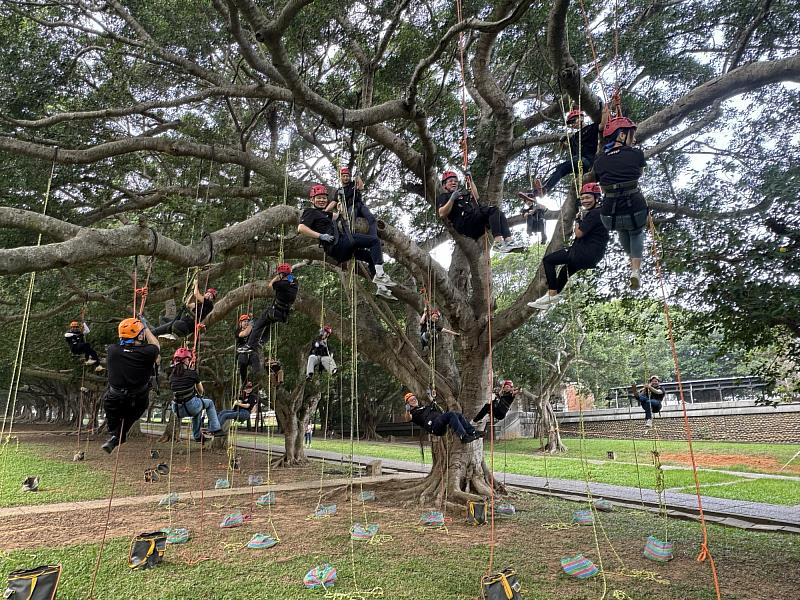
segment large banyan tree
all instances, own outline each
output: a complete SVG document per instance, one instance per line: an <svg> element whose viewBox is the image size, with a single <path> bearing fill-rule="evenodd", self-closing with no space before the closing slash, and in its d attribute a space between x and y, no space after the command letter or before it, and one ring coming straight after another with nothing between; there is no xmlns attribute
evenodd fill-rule
<svg viewBox="0 0 800 600"><path fill-rule="evenodd" d="M784 118L798 110L795 83L800 75L795 6L786 0L756 2L621 0L613 5L597 2L464 1L460 20L453 2L401 0L325 3L308 0L10 1L0 6L0 153L3 159L0 270L3 277L3 321L15 321L25 273L40 271L29 342L54 345L51 329L81 309L112 316L131 312L131 256L155 256L148 306L180 297L187 268L208 265L207 280L223 292L206 324L212 341L217 321L232 322L240 304L270 295L263 267L242 278L253 258L274 264L279 252L319 278L323 253L315 243L294 233L310 184L335 182L336 167L349 163L366 182L368 203L383 221L380 233L400 302L392 305L373 297L368 279L355 281L356 324L335 334L417 394L434 384L441 402L471 415L491 395L491 350L533 315L526 303L545 292L543 273L520 283L514 300L499 307L492 298L491 261L484 244L458 235L434 216L439 172L460 167L463 147L482 200L515 211L514 190L529 186L529 174L543 174L560 158L553 147L563 133L563 112L574 104L598 122L604 101L618 88L625 114L634 119L650 165L643 183L652 211L665 232L684 240L671 258L691 260L692 243L710 253L702 224L711 221L728 231L745 221L757 227L772 218L773 201L786 191L774 183L792 175L789 164L766 160L778 146L790 154L792 130ZM451 501L488 493L489 474L479 444L465 445L436 446L433 474L410 492L428 501L446 489ZM423 286L459 337L441 339L434 365L412 333L424 303ZM319 280L312 285L300 269L301 293L295 308L310 319L340 323L339 304L323 302ZM560 248L576 212L574 198L562 201L549 251ZM432 259L430 251L450 241L453 253L448 267ZM41 211L51 166L54 174L47 213ZM223 353L230 340L224 335L207 354Z"/></svg>

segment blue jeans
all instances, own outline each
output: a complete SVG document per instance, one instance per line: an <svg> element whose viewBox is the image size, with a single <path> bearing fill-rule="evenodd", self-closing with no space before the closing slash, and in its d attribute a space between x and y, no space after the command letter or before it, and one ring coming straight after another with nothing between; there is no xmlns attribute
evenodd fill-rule
<svg viewBox="0 0 800 600"><path fill-rule="evenodd" d="M173 402L172 408L176 415L181 418L186 417L191 417L192 421L192 432L194 441L199 441L201 436L201 423L203 410L205 410L209 421L209 431L213 433L222 430L213 400L195 395L193 398L182 404Z"/></svg>
<svg viewBox="0 0 800 600"><path fill-rule="evenodd" d="M659 413L662 406L660 400L651 399L644 395L639 395L638 400L640 404L645 411L646 419L652 419L653 413Z"/></svg>
<svg viewBox="0 0 800 600"><path fill-rule="evenodd" d="M630 258L642 258L646 236L644 227L648 212L646 209L632 214L619 214L614 217L606 215L601 215L601 220L606 228L611 230L613 224L615 230L619 232L619 238L625 252Z"/></svg>
<svg viewBox="0 0 800 600"><path fill-rule="evenodd" d="M250 409L234 408L236 409L227 409L220 412L219 417L220 426L222 427L228 420L235 419L240 422L248 422L250 414Z"/></svg>
<svg viewBox="0 0 800 600"><path fill-rule="evenodd" d="M446 434L448 426L460 439L467 434L475 433L475 429L466 419L462 413L448 411L439 415L433 420L431 434L438 436L442 436Z"/></svg>

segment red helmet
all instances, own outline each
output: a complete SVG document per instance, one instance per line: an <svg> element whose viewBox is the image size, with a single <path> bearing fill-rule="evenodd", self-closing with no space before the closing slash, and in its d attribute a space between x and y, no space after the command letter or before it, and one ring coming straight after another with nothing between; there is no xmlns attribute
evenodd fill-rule
<svg viewBox="0 0 800 600"><path fill-rule="evenodd" d="M315 184L311 186L309 193L309 198L313 199L315 196L322 195L327 195L327 189L325 185L319 184Z"/></svg>
<svg viewBox="0 0 800 600"><path fill-rule="evenodd" d="M251 319L251 315L249 314L241 314L238 320L240 322Z"/></svg>
<svg viewBox="0 0 800 600"><path fill-rule="evenodd" d="M445 183L448 179L452 178L456 178L459 176L453 171L446 171L442 173L441 178L441 184Z"/></svg>
<svg viewBox="0 0 800 600"><path fill-rule="evenodd" d="M503 386L509 386L513 387L513 381L511 380L504 380L502 383Z"/></svg>
<svg viewBox="0 0 800 600"><path fill-rule="evenodd" d="M179 347L175 352L173 356L172 363L174 365L186 358L192 359L193 355L192 351L187 348Z"/></svg>
<svg viewBox="0 0 800 600"><path fill-rule="evenodd" d="M636 129L637 125L633 121L626 117L614 117L608 121L603 131L603 136L608 137L612 136L620 129Z"/></svg>
<svg viewBox="0 0 800 600"><path fill-rule="evenodd" d="M588 194L601 195L601 188L599 184L595 182L589 182L591 183L586 183L581 187L580 194Z"/></svg>
<svg viewBox="0 0 800 600"><path fill-rule="evenodd" d="M332 327L328 325L324 325L321 330L322 332L330 334L331 332L332 334Z"/></svg>
<svg viewBox="0 0 800 600"><path fill-rule="evenodd" d="M340 174L350 174L350 170L349 167L345 166L340 168Z"/></svg>
<svg viewBox="0 0 800 600"><path fill-rule="evenodd" d="M277 267L277 273L282 274L291 274L292 272L292 266L288 263L280 263Z"/></svg>
<svg viewBox="0 0 800 600"><path fill-rule="evenodd" d="M584 112L576 108L572 108L567 114L565 120L568 125L577 119L585 116Z"/></svg>
<svg viewBox="0 0 800 600"><path fill-rule="evenodd" d="M211 294L212 296L212 298L216 298L218 294L218 290L215 288L211 287L206 289L206 293Z"/></svg>

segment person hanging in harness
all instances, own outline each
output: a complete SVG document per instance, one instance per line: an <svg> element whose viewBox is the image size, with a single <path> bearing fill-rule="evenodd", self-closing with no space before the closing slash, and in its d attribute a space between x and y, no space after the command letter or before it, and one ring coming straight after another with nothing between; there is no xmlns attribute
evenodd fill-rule
<svg viewBox="0 0 800 600"><path fill-rule="evenodd" d="M529 236L540 234L540 245L547 245L546 224L545 214L548 212L548 209L537 202L536 199L529 196L525 193L520 194L525 203L525 206L520 213L526 218L526 231Z"/></svg>
<svg viewBox="0 0 800 600"><path fill-rule="evenodd" d="M217 288L208 288L204 293L200 293L198 279L195 278L192 292L188 294L183 306L174 318L162 318L159 326L153 329L153 334L162 339L176 340L180 337L186 337L194 332L196 323L201 323L204 319L213 309L214 301L217 296Z"/></svg>
<svg viewBox="0 0 800 600"><path fill-rule="evenodd" d="M234 403L232 409L225 409L219 413L220 426L223 427L228 420L234 419L238 422L243 423L248 423L253 412L257 417L260 404L260 398L256 387L252 381L247 381L241 391L240 396Z"/></svg>
<svg viewBox="0 0 800 600"><path fill-rule="evenodd" d="M477 431L466 419L463 414L451 411L443 412L433 399L423 407L412 392L404 394L405 410L404 420L412 422L429 433L436 436L445 436L449 428L457 436L463 444L468 444L482 438L482 433Z"/></svg>
<svg viewBox="0 0 800 600"><path fill-rule="evenodd" d="M585 113L573 107L567 114L565 119L567 126L577 131L569 135L562 136L560 143L562 147L570 152L570 159L558 164L551 175L547 178L541 188L537 188L525 193L531 197L535 197L548 195L564 177L571 173L578 174L581 169L585 173L592 169L598 150L600 124L596 123L584 124Z"/></svg>
<svg viewBox="0 0 800 600"><path fill-rule="evenodd" d="M437 308L430 310L427 304L419 321L420 329L420 343L423 350L426 350L434 337L438 336L439 333L445 333L460 337L460 334L450 329L445 328L439 323L441 316L441 311Z"/></svg>
<svg viewBox="0 0 800 600"><path fill-rule="evenodd" d="M88 366L96 364L95 372L102 372L104 368L99 362L98 354L86 340L85 336L89 334L90 330L86 322L72 321L69 325L69 330L63 334L73 356L83 355L85 360L84 364Z"/></svg>
<svg viewBox="0 0 800 600"><path fill-rule="evenodd" d="M218 415L213 400L203 396L204 389L197 370L192 367L193 354L191 350L181 347L175 351L171 364L172 370L169 377L169 383L173 396L172 410L178 418L190 417L192 421L192 436L194 441L202 443L207 439L224 435ZM209 426L208 432L202 432L201 427L203 412L204 410L208 418Z"/></svg>
<svg viewBox="0 0 800 600"><path fill-rule="evenodd" d="M600 205L601 191L598 183L587 183L582 186L580 199L581 207L573 228L575 238L571 246L556 251L543 256L542 263L549 290L541 297L535 301L527 303L529 307L541 310L547 310L562 300L561 294L570 276L579 271L596 267L605 254L609 238L608 231L602 222ZM559 265L564 265L557 274L556 270Z"/></svg>
<svg viewBox="0 0 800 600"><path fill-rule="evenodd" d="M326 325L320 329L317 337L313 340L310 353L308 357L306 368L306 380L311 381L317 368L321 368L332 375L337 374L337 366L331 353L328 346L328 339L332 332L332 328L328 325Z"/></svg>
<svg viewBox="0 0 800 600"><path fill-rule="evenodd" d="M379 238L375 235L362 234L339 230L340 216L338 202L329 202L325 185L315 184L311 186L309 195L312 206L303 211L297 233L317 240L327 256L340 263L346 262L353 258L366 263L373 282L377 287L376 296L391 300L396 300L389 288L397 284L384 272L382 247Z"/></svg>
<svg viewBox="0 0 800 600"><path fill-rule="evenodd" d="M452 171L445 171L441 177L442 192L437 199L438 217L448 220L456 232L477 241L485 234L488 227L494 240L494 249L501 253L520 252L525 250L525 246L513 238L505 215L499 207L480 204L477 190L471 178L467 178L469 190L462 190L456 173Z"/></svg>
<svg viewBox="0 0 800 600"><path fill-rule="evenodd" d="M107 428L111 436L101 448L109 454L118 446L126 441L128 432L148 408L151 378L160 359L160 346L158 340L139 318L128 318L121 321L118 327L119 343L107 346L108 385L102 398Z"/></svg>
<svg viewBox="0 0 800 600"><path fill-rule="evenodd" d="M363 218L368 225L368 235L378 237L377 230L377 220L366 205L363 199L364 184L360 177L352 178L349 167L342 167L340 170L340 178L341 186L335 190L333 200L339 203L339 206L346 206L349 215L348 220L349 223L354 223L356 218Z"/></svg>
<svg viewBox="0 0 800 600"><path fill-rule="evenodd" d="M643 151L639 147L634 147L637 125L626 117L619 116L608 119L608 112L605 108L603 134L606 141L603 152L594 162L594 172L603 192L603 203L601 209L601 220L608 230L619 232L619 238L625 252L630 257L630 287L637 290L640 286L640 272L646 234L645 227L648 217L648 208L644 197L639 188L639 181L646 163Z"/></svg>
<svg viewBox="0 0 800 600"><path fill-rule="evenodd" d="M490 405L487 401L472 420L473 423L478 424L485 418L489 416L490 411L495 422L504 419L519 392L519 388L514 388L512 380L504 380L499 390L495 390L494 397Z"/></svg>
<svg viewBox="0 0 800 600"><path fill-rule="evenodd" d="M630 390L635 400L637 400L645 412L645 427L648 428L652 427L652 418L654 413L660 413L665 394L658 376L653 375L646 384L643 385L640 392L635 384L632 384Z"/></svg>
<svg viewBox="0 0 800 600"><path fill-rule="evenodd" d="M286 323L299 290L298 282L292 271L292 266L287 263L281 263L277 266L275 276L270 280L269 285L273 289L274 297L272 304L262 312L258 319L253 323L246 342L237 348L237 353L244 354L254 353L260 346L264 332L272 323Z"/></svg>
<svg viewBox="0 0 800 600"><path fill-rule="evenodd" d="M253 348L251 352L239 352L239 349L246 345L252 329L252 315L248 314L241 314L234 329L235 345L237 352L237 362L241 384L243 386L248 379L248 370L250 379L257 380L261 375L263 371L261 352L258 347Z"/></svg>

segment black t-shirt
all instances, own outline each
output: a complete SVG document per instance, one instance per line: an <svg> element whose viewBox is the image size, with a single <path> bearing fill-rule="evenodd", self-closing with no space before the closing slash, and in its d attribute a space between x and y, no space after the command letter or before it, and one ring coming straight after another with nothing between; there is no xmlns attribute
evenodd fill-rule
<svg viewBox="0 0 800 600"><path fill-rule="evenodd" d="M294 276L290 275L274 282L272 286L275 296L273 303L274 307L282 311L288 311L296 299L298 292L298 284Z"/></svg>
<svg viewBox="0 0 800 600"><path fill-rule="evenodd" d="M591 160L597 153L599 134L599 125L595 123L583 126L580 131L570 135L569 142L570 149L573 156L578 156L579 152L581 156Z"/></svg>
<svg viewBox="0 0 800 600"><path fill-rule="evenodd" d="M345 203L348 207L352 206L354 197L356 203L363 203L361 191L356 189L354 181L352 181L337 190L344 196ZM335 199L339 200L338 193Z"/></svg>
<svg viewBox="0 0 800 600"><path fill-rule="evenodd" d="M186 307L186 317L182 320L187 320L191 322L195 321L195 315L197 315L197 322L202 322L205 317L214 309L214 301L205 298L200 304L196 304L194 308Z"/></svg>
<svg viewBox="0 0 800 600"><path fill-rule="evenodd" d="M323 339L322 336L317 336L312 344L311 353L313 355L322 357L330 355L329 349L327 343L327 339Z"/></svg>
<svg viewBox="0 0 800 600"><path fill-rule="evenodd" d="M249 406L246 408L241 406L237 407L241 410L249 410L251 411L255 408L259 406L260 402L260 398L257 391L253 390L248 394L246 390L242 390L241 395L239 402Z"/></svg>
<svg viewBox="0 0 800 600"><path fill-rule="evenodd" d="M314 231L321 234L328 234L334 236L336 231L332 213L321 210L314 207L309 207L304 210L301 216L300 223L308 227Z"/></svg>
<svg viewBox="0 0 800 600"><path fill-rule="evenodd" d="M76 332L71 330L64 334L66 342L68 343L72 351L77 351L77 347L85 342L84 334L80 332Z"/></svg>
<svg viewBox="0 0 800 600"><path fill-rule="evenodd" d="M609 240L609 232L603 224L600 218L601 211L599 207L588 210L579 223L579 227L583 234L581 238L576 238L574 242L574 246L581 249L586 248L598 252L602 255L605 251Z"/></svg>
<svg viewBox="0 0 800 600"><path fill-rule="evenodd" d="M433 420L443 412L434 404L430 404L423 406L419 406L410 410L410 413L412 422L430 433L433 427Z"/></svg>
<svg viewBox="0 0 800 600"><path fill-rule="evenodd" d="M647 393L647 395L650 399L662 402L665 396L665 392L660 388L655 386L651 386L655 389L653 390L645 390Z"/></svg>
<svg viewBox="0 0 800 600"><path fill-rule="evenodd" d="M428 330L428 320L426 319L420 323L420 334L425 334ZM431 321L435 333L439 333L443 330L443 326L437 322Z"/></svg>
<svg viewBox="0 0 800 600"><path fill-rule="evenodd" d="M243 330L238 327L238 324L234 329L235 344L237 348L238 347L245 345L247 342L249 334L248 335L240 336L240 334Z"/></svg>
<svg viewBox="0 0 800 600"><path fill-rule="evenodd" d="M463 191L456 199L451 211L447 217L453 226L457 231L461 231L476 216L476 206L469 192ZM437 197L437 210L449 202L451 192L444 192Z"/></svg>
<svg viewBox="0 0 800 600"><path fill-rule="evenodd" d="M621 146L601 154L594 160L593 171L601 187L638 180L641 176L646 163L643 151L639 147Z"/></svg>
<svg viewBox="0 0 800 600"><path fill-rule="evenodd" d="M504 410L504 414L506 413L514 401L514 395L510 392L506 392L508 393L498 394L496 398L496 405Z"/></svg>
<svg viewBox="0 0 800 600"><path fill-rule="evenodd" d="M149 383L149 379L153 374L153 367L159 354L159 348L153 344L135 345L126 345L112 344L107 347L107 359L108 381L110 385L116 388L133 390L143 387Z"/></svg>
<svg viewBox="0 0 800 600"><path fill-rule="evenodd" d="M177 369L174 369L169 378L170 388L173 392L182 392L195 391L195 385L201 381L196 370L188 368L185 368L179 375Z"/></svg>

